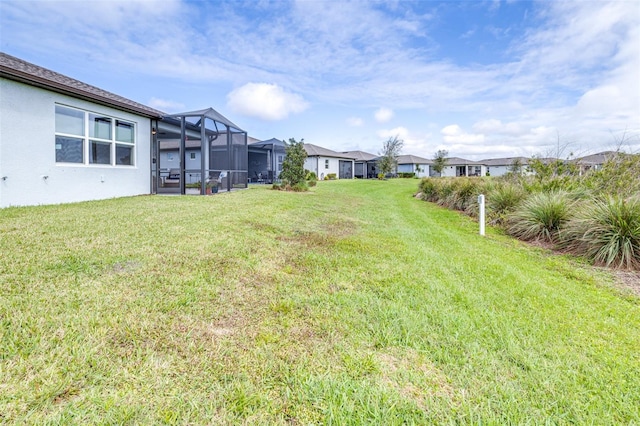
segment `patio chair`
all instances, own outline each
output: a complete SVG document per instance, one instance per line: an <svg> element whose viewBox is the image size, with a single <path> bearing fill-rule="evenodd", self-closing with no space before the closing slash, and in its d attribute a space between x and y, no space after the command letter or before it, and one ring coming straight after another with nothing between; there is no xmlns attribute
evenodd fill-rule
<svg viewBox="0 0 640 426"><path fill-rule="evenodd" d="M180 182L180 169L178 168L172 168L174 169L169 169L169 173L168 177L164 178L164 186L167 187L175 187L179 186Z"/></svg>

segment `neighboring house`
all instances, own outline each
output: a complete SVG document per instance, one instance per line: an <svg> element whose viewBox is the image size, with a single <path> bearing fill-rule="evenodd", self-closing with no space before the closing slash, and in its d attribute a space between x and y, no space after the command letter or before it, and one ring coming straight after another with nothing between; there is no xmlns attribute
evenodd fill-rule
<svg viewBox="0 0 640 426"><path fill-rule="evenodd" d="M486 166L481 162L477 162L455 157L449 157L447 161L446 165L441 174L444 177L478 176L486 176Z"/></svg>
<svg viewBox="0 0 640 426"><path fill-rule="evenodd" d="M377 176L376 167L376 160L378 156L366 152L360 151L350 151L346 152L341 153L348 157L354 157L354 177L362 179L365 178L374 178Z"/></svg>
<svg viewBox="0 0 640 426"><path fill-rule="evenodd" d="M613 158L621 153L614 151L606 151L598 153L578 158L573 161L578 165L580 174L582 174L591 170L597 170L601 169L604 163L612 158Z"/></svg>
<svg viewBox="0 0 640 426"><path fill-rule="evenodd" d="M320 181L330 174L335 174L338 179L352 179L354 176L354 158L346 154L333 151L316 145L305 143L304 146L308 156L304 165L305 169L315 172Z"/></svg>
<svg viewBox="0 0 640 426"><path fill-rule="evenodd" d="M520 169L520 173L523 174L527 173L527 167L529 159L525 157L506 157L508 158L487 159L479 161L486 166L486 172L491 176L495 177L502 176L518 168Z"/></svg>
<svg viewBox="0 0 640 426"><path fill-rule="evenodd" d="M416 177L430 177L430 164L432 164L432 161L424 158L412 155L399 155L397 159L398 163L397 172L400 173L415 173Z"/></svg>
<svg viewBox="0 0 640 426"><path fill-rule="evenodd" d="M163 114L159 111L122 97L0 52L0 207L64 203L152 193L150 172L152 131Z"/></svg>

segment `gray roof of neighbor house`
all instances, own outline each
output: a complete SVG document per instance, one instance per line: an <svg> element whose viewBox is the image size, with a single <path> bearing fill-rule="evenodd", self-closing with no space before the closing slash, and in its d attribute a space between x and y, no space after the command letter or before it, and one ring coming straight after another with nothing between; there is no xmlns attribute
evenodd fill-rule
<svg viewBox="0 0 640 426"><path fill-rule="evenodd" d="M399 155L397 159L399 165L400 164L432 164L433 162L434 161L428 159L413 155Z"/></svg>
<svg viewBox="0 0 640 426"><path fill-rule="evenodd" d="M505 157L507 158L484 159L479 162L487 166L511 166L515 161L519 161L521 165L527 165L529 161L529 158L523 157Z"/></svg>
<svg viewBox="0 0 640 426"><path fill-rule="evenodd" d="M614 151L605 151L602 152L578 158L573 161L584 164L604 164L607 160L612 158L621 153Z"/></svg>
<svg viewBox="0 0 640 426"><path fill-rule="evenodd" d="M160 111L112 93L44 68L25 61L0 51L0 77L12 80L90 101L147 117L159 118L165 114Z"/></svg>
<svg viewBox="0 0 640 426"><path fill-rule="evenodd" d="M346 152L342 152L342 155L343 154L349 158L353 158L358 162L362 162L371 161L377 158L379 156L362 151L348 151Z"/></svg>
<svg viewBox="0 0 640 426"><path fill-rule="evenodd" d="M312 157L315 156L330 157L337 158L354 159L353 156L341 153L312 144L305 143L304 148L306 151L308 156Z"/></svg>
<svg viewBox="0 0 640 426"><path fill-rule="evenodd" d="M447 160L447 165L485 165L485 163L483 162L478 162L460 158L458 157L448 157Z"/></svg>

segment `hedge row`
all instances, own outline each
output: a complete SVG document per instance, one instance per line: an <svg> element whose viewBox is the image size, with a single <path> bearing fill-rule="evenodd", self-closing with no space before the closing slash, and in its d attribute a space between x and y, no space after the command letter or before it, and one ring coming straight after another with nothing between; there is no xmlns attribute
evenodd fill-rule
<svg viewBox="0 0 640 426"><path fill-rule="evenodd" d="M485 194L487 221L492 225L504 228L510 235L525 240L546 241L565 251L590 259L595 264L613 267L640 270L640 155L626 155L612 158L599 170L585 174L541 175L530 176L512 175L496 178L423 178L419 186L421 199L477 217L478 213L478 194Z"/></svg>

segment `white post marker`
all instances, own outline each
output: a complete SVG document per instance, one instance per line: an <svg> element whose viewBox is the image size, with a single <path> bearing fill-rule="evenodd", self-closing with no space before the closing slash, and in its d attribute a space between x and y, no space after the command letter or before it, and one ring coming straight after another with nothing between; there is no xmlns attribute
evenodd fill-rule
<svg viewBox="0 0 640 426"><path fill-rule="evenodd" d="M485 198L483 194L478 195L479 213L479 222L480 230L479 232L481 236L485 236Z"/></svg>

